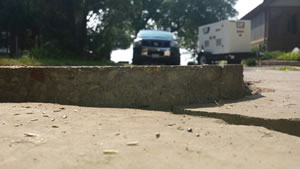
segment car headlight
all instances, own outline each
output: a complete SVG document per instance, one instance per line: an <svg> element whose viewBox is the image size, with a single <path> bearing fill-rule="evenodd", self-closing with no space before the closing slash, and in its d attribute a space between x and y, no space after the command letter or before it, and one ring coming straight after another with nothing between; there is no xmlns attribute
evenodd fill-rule
<svg viewBox="0 0 300 169"><path fill-rule="evenodd" d="M170 45L172 47L178 47L179 45L177 41L172 41Z"/></svg>
<svg viewBox="0 0 300 169"><path fill-rule="evenodd" d="M142 40L140 39L135 39L134 42L134 47L138 47L142 45Z"/></svg>

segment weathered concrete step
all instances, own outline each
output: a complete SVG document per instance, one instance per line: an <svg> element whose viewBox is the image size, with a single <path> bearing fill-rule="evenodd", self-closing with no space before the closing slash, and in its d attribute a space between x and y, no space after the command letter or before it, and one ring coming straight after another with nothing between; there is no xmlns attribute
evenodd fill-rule
<svg viewBox="0 0 300 169"><path fill-rule="evenodd" d="M216 100L223 99L237 99L244 96L245 88L243 80L243 69L242 65L229 65L221 66L214 65L210 66L144 66L122 67L0 67L0 102L40 102L102 107L157 109L161 110L172 109L173 106L206 103Z"/></svg>

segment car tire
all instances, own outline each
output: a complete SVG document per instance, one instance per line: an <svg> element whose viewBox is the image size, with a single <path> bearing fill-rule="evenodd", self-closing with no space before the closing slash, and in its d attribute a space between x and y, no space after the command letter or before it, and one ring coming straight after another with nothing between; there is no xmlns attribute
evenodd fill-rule
<svg viewBox="0 0 300 169"><path fill-rule="evenodd" d="M171 65L180 65L180 57L175 57L173 61L173 64Z"/></svg>
<svg viewBox="0 0 300 169"><path fill-rule="evenodd" d="M140 56L138 55L134 52L132 62L133 65L142 65L143 63L143 62Z"/></svg>

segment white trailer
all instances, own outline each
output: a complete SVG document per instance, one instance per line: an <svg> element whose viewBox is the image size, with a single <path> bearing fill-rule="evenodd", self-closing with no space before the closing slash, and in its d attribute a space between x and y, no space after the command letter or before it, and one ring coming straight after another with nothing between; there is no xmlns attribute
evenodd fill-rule
<svg viewBox="0 0 300 169"><path fill-rule="evenodd" d="M206 25L199 27L198 41L198 45L197 49L198 57L197 59L199 64L208 64L218 60L226 60L230 63L241 63L241 60L252 56L251 49L251 21L245 20L231 21L233 20L225 20L215 23Z"/></svg>

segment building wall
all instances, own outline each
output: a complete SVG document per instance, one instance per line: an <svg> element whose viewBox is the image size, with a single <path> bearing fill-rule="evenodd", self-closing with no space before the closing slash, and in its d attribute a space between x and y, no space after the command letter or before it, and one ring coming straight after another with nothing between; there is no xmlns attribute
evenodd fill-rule
<svg viewBox="0 0 300 169"><path fill-rule="evenodd" d="M284 6L288 6L293 7L298 6L299 8L300 4L300 1L298 0L275 0L269 5L273 7Z"/></svg>
<svg viewBox="0 0 300 169"><path fill-rule="evenodd" d="M265 14L266 13L262 12L260 13L259 13L251 19L251 35L252 47L256 47L260 44L264 42L265 34Z"/></svg>
<svg viewBox="0 0 300 169"><path fill-rule="evenodd" d="M294 49L296 47L300 47L300 7L271 7L269 10L268 17L268 37L267 42L268 42L267 46L268 50L275 50L290 51Z"/></svg>

